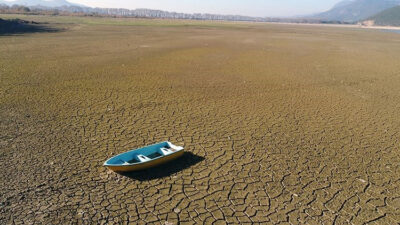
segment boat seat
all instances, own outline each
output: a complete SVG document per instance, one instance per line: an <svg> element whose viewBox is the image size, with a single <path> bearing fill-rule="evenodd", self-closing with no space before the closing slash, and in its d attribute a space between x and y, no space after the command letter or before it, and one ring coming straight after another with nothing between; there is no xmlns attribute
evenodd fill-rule
<svg viewBox="0 0 400 225"><path fill-rule="evenodd" d="M122 163L122 165L129 165L140 162L139 160L135 159L134 159L127 161L120 159L120 160Z"/></svg>
<svg viewBox="0 0 400 225"><path fill-rule="evenodd" d="M137 155L137 159L138 158L140 162L146 162L151 160L151 159L143 155Z"/></svg>
<svg viewBox="0 0 400 225"><path fill-rule="evenodd" d="M169 149L162 147L161 149L160 147L161 153L162 151L163 155L168 155L172 153L173 153L173 151Z"/></svg>
<svg viewBox="0 0 400 225"><path fill-rule="evenodd" d="M121 165L128 165L130 164L126 161L121 159L118 160L123 164Z"/></svg>

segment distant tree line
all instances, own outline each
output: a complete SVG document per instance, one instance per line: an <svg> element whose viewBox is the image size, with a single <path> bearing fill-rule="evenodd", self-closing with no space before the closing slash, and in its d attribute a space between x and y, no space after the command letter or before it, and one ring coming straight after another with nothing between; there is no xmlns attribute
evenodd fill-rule
<svg viewBox="0 0 400 225"><path fill-rule="evenodd" d="M0 4L0 12L3 13L29 13L31 11L29 7L18 5L9 6Z"/></svg>
<svg viewBox="0 0 400 225"><path fill-rule="evenodd" d="M90 16L124 17L145 18L183 19L198 20L214 20L237 21L267 22L277 22L300 23L322 23L341 24L344 22L338 21L323 21L316 19L293 19L279 18L257 17L234 15L203 14L199 13L192 14L171 12L159 10L143 9L137 9L133 10L118 8L97 8L74 6L65 6L52 8L40 6L25 6L17 5L9 6L0 4L0 13L7 14L5 13L20 14L31 14L54 15L67 15Z"/></svg>

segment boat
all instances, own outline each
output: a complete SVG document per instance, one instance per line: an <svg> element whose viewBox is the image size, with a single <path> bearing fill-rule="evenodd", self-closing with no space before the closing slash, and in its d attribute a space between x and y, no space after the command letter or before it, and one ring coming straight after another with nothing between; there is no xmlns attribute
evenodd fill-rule
<svg viewBox="0 0 400 225"><path fill-rule="evenodd" d="M126 172L142 170L148 169L157 166L175 159L183 155L184 151L184 148L179 146L174 145L170 142L166 141L161 143L156 144L133 150L117 155L107 160L104 165L113 171L118 172Z"/></svg>

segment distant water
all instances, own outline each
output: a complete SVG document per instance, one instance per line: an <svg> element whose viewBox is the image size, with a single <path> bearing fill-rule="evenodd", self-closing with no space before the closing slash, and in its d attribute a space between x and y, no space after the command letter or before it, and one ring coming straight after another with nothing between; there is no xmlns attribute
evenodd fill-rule
<svg viewBox="0 0 400 225"><path fill-rule="evenodd" d="M395 30L387 29L383 29L382 31L395 33L399 33L400 35L400 30Z"/></svg>

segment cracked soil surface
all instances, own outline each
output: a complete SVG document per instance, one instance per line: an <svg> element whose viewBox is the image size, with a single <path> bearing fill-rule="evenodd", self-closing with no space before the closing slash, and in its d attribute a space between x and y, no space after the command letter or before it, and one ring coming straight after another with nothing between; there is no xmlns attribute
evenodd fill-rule
<svg viewBox="0 0 400 225"><path fill-rule="evenodd" d="M400 224L400 35L376 31L326 27L312 27L289 25L168 21L152 22L145 26L132 24L110 25L103 22L111 19L101 19L102 24L67 24L68 29L64 32L3 36L0 42L0 224L239 224ZM114 173L101 166L104 161L115 154L165 140L184 146L188 153L181 159L152 170L124 175Z"/></svg>

